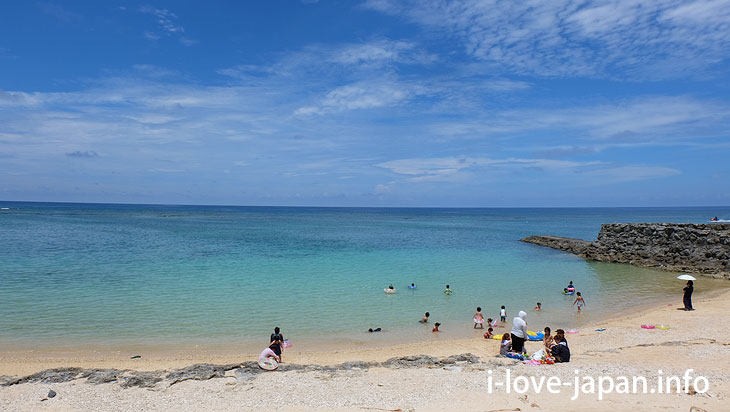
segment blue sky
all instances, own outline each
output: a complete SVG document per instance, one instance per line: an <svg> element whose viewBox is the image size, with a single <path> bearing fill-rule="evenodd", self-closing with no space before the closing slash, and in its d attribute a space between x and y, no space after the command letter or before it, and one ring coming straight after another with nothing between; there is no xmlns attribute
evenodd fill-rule
<svg viewBox="0 0 730 412"><path fill-rule="evenodd" d="M187 2L28 1L0 3L0 200L200 204L360 206L650 206L730 205L730 0L638 1L341 1Z"/></svg>

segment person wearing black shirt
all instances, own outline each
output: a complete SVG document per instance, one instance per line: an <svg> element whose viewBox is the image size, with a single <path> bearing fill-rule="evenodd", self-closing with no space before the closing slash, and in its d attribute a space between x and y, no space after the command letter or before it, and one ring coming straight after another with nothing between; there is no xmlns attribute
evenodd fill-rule
<svg viewBox="0 0 730 412"><path fill-rule="evenodd" d="M692 280L688 280L687 285L683 290L684 291L683 302L685 307L685 311L689 311L694 310L692 304L691 298L693 291L693 282Z"/></svg>
<svg viewBox="0 0 730 412"><path fill-rule="evenodd" d="M564 363L570 362L570 350L564 338L560 335L556 335L554 340L557 344L552 348L552 354L555 359L555 362Z"/></svg>
<svg viewBox="0 0 730 412"><path fill-rule="evenodd" d="M275 326L274 333L270 337L270 343L269 347L279 358L279 362L281 362L282 351L282 347L284 340L283 334L280 334L280 328Z"/></svg>

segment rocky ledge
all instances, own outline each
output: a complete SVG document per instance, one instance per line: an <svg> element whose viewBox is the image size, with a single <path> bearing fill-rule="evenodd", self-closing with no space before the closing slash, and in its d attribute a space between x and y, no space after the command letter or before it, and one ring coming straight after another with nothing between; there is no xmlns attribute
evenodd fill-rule
<svg viewBox="0 0 730 412"><path fill-rule="evenodd" d="M591 243L585 240L552 236L529 236L521 241L570 252L589 260L605 262L624 263L679 272L690 272L715 277L723 277L730 280L730 224L685 224L663 223L615 223L603 224L596 240Z"/></svg>
<svg viewBox="0 0 730 412"><path fill-rule="evenodd" d="M49 369L24 377L0 376L0 386L9 386L27 383L60 383L81 380L93 384L115 383L124 388L138 387L151 388L160 385L170 386L186 380L206 380L225 377L234 378L238 381L249 381L261 373L270 373L259 368L257 362L249 361L239 364L216 365L212 364L197 364L174 370L142 371L111 369L99 369L63 368ZM458 371L475 366L480 363L480 358L470 353L465 353L442 358L420 355L391 358L383 362L364 362L360 361L348 362L331 366L286 364L281 364L277 371L296 371L305 372L312 371L333 374L342 372L380 367L397 369L406 368L441 368ZM503 366L514 363L510 358L492 360Z"/></svg>

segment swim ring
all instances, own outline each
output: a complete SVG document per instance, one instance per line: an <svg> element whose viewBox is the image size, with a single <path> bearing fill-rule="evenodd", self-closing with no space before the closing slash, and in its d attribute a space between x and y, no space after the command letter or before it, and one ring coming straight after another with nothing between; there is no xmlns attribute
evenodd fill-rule
<svg viewBox="0 0 730 412"><path fill-rule="evenodd" d="M451 290L445 290L444 293L445 294L449 295L453 293L453 291Z"/></svg>
<svg viewBox="0 0 730 412"><path fill-rule="evenodd" d="M655 326L653 325L649 325L643 324L645 325L641 325L641 328L646 329L655 329Z"/></svg>
<svg viewBox="0 0 730 412"><path fill-rule="evenodd" d="M264 370L271 371L277 369L279 365L275 358L266 358L265 359L259 360L258 363L259 367Z"/></svg>
<svg viewBox="0 0 730 412"><path fill-rule="evenodd" d="M292 343L288 340L284 340L282 343L282 347L285 348L291 347L292 345Z"/></svg>
<svg viewBox="0 0 730 412"><path fill-rule="evenodd" d="M579 330L575 329L569 329L564 332L568 333L572 333L570 334L579 333Z"/></svg>
<svg viewBox="0 0 730 412"><path fill-rule="evenodd" d="M385 288L384 291L387 294L394 294L398 292L396 291L398 290L394 289Z"/></svg>
<svg viewBox="0 0 730 412"><path fill-rule="evenodd" d="M415 289L418 287L414 286L408 286L409 289Z"/></svg>
<svg viewBox="0 0 730 412"><path fill-rule="evenodd" d="M655 328L658 329L666 330L670 329L670 327L666 325L656 325Z"/></svg>
<svg viewBox="0 0 730 412"><path fill-rule="evenodd" d="M569 291L567 292L565 291L561 292L565 295L573 295L574 293L574 291Z"/></svg>

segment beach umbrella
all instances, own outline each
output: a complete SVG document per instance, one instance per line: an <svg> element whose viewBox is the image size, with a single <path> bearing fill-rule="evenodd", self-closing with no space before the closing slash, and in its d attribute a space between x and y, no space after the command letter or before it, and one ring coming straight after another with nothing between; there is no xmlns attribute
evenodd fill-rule
<svg viewBox="0 0 730 412"><path fill-rule="evenodd" d="M696 278L690 275L685 274L677 277L677 279L684 280L688 280L695 281L696 279Z"/></svg>

